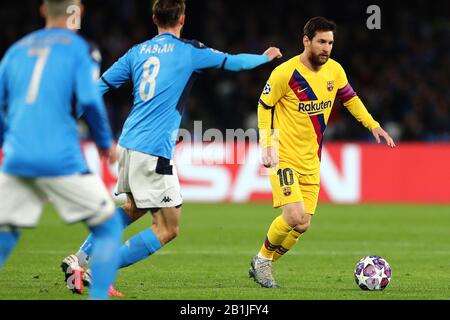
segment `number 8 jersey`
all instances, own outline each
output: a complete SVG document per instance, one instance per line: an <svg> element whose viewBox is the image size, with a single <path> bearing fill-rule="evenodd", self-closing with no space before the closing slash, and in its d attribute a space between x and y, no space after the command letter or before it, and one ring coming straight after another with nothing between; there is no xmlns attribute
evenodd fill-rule
<svg viewBox="0 0 450 320"><path fill-rule="evenodd" d="M155 156L172 160L178 131L188 95L196 75L203 69L216 68L223 68L227 60L228 54L208 48L199 42L180 39L169 33L165 33L132 48L122 57L103 75L99 81L100 91L104 93L111 89L116 89L128 80L132 80L134 85L133 93L134 97L134 103L133 108L125 123L119 142L122 147Z"/></svg>

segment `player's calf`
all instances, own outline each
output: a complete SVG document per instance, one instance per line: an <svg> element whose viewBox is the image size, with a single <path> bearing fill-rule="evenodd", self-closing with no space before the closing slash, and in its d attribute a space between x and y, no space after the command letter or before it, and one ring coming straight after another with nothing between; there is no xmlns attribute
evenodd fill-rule
<svg viewBox="0 0 450 320"><path fill-rule="evenodd" d="M293 206L286 206L283 211L283 217L287 216L291 224L297 223L295 227L289 232L282 242L276 249L272 256L272 261L275 262L283 256L289 251L293 248L303 234L307 232L311 224L312 215L304 213L302 209L301 211L301 206L291 205Z"/></svg>
<svg viewBox="0 0 450 320"><path fill-rule="evenodd" d="M157 211L153 211L153 222L152 229L155 234L160 241L163 246L178 237L180 230L179 225L181 213L181 207L175 207L173 208L162 208Z"/></svg>
<svg viewBox="0 0 450 320"><path fill-rule="evenodd" d="M153 231L152 229L148 228L129 239L119 250L120 262L120 268L124 268L134 264L150 256L162 248L162 243Z"/></svg>
<svg viewBox="0 0 450 320"><path fill-rule="evenodd" d="M140 261L152 255L161 249L163 246L177 237L179 233L179 224L181 209L179 208L160 208L152 210L153 219L153 223L152 227L141 232L130 239L120 248L120 252L121 268L127 267Z"/></svg>

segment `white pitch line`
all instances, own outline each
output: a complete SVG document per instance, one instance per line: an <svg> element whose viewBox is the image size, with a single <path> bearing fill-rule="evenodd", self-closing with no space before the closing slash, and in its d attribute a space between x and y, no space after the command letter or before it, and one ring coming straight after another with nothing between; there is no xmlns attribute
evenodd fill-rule
<svg viewBox="0 0 450 320"><path fill-rule="evenodd" d="M173 250L163 250L156 253L159 255L209 255L213 256L226 255L233 255L250 256L255 254L255 250L251 251L243 251L221 250L179 250L181 251ZM309 252L301 251L295 251L289 252L289 255L294 256L354 256L352 255L364 256L376 253L368 251L313 251ZM70 254L70 251L53 250L37 250L33 251L29 250L25 250L20 252L35 255L41 254L58 255L65 256ZM418 251L414 252L417 256L424 255L450 255L450 251L445 251L438 250L434 251L426 251L422 252ZM402 254L395 253L398 256L405 254L409 255L412 253L406 252Z"/></svg>

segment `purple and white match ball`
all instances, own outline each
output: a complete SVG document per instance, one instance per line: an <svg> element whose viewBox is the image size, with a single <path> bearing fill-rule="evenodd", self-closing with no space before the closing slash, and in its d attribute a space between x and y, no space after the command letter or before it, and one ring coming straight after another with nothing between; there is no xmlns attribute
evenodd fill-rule
<svg viewBox="0 0 450 320"><path fill-rule="evenodd" d="M366 290L375 291L383 290L387 287L390 282L392 275L391 267L386 260L379 256L368 256L363 258L357 263L355 268L354 275L356 283L362 290Z"/></svg>

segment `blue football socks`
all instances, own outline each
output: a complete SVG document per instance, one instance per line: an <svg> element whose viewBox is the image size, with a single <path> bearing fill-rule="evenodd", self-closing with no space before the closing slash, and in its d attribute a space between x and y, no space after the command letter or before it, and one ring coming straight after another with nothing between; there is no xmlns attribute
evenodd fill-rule
<svg viewBox="0 0 450 320"><path fill-rule="evenodd" d="M93 282L90 288L90 299L100 300L104 300L108 299L108 290L115 280L118 268L120 264L120 258L118 254L118 251L122 242L122 238L123 228L119 214L115 214L112 218L98 226L93 227L91 228L92 234L93 247L91 269Z"/></svg>
<svg viewBox="0 0 450 320"><path fill-rule="evenodd" d="M156 236L151 229L147 229L128 240L120 249L120 257L121 261L120 268L127 267L140 261L144 259L158 251L162 246L159 240Z"/></svg>
<svg viewBox="0 0 450 320"><path fill-rule="evenodd" d="M94 235L90 234L85 241L76 254L79 260L81 266L85 266L88 264L89 258L92 254L93 246L93 236ZM123 229L124 229L128 226L133 222L129 217L123 208L120 207L116 209L115 215L118 215L122 223Z"/></svg>
<svg viewBox="0 0 450 320"><path fill-rule="evenodd" d="M15 247L20 235L18 232L12 232L0 231L0 270L1 270L4 264Z"/></svg>

